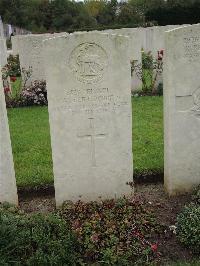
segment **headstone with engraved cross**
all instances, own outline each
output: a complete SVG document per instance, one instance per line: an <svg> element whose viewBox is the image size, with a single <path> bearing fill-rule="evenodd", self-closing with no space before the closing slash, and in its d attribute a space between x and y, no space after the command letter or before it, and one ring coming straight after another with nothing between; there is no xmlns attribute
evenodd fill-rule
<svg viewBox="0 0 200 266"><path fill-rule="evenodd" d="M131 84L129 49L129 38L127 37L95 32L89 33L77 33L64 37L57 37L44 41L45 47L44 53L48 91L49 111L53 159L55 182L55 189L57 206L61 204L66 200L95 200L100 198L98 197L107 198L118 197L131 192L131 187L126 184L132 182L132 134L131 101L130 82Z"/></svg>
<svg viewBox="0 0 200 266"><path fill-rule="evenodd" d="M78 137L85 138L85 137L90 139L91 145L91 166L97 166L96 159L96 151L95 144L96 138L101 137L99 138L104 138L106 135L105 131L100 131L103 133L97 133L94 126L94 118L90 117L91 118L88 118L89 123L89 127L87 127L86 132L84 129L85 133L80 131L83 131L81 130L79 131L78 136Z"/></svg>
<svg viewBox="0 0 200 266"><path fill-rule="evenodd" d="M165 55L164 82L164 99L165 141L165 187L170 195L187 192L200 183L200 24L180 28L166 32L166 40L165 47L166 51Z"/></svg>

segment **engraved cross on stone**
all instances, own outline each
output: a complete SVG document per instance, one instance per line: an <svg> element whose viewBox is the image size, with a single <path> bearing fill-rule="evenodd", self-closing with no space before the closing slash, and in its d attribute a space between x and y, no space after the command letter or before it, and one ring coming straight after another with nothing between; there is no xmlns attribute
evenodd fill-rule
<svg viewBox="0 0 200 266"><path fill-rule="evenodd" d="M91 142L91 165L95 167L96 165L97 167L96 160L96 154L95 139L97 138L101 138L106 136L108 134L106 133L96 133L95 128L94 122L94 118L88 118L89 122L89 127L87 131L85 132L87 133L82 133L82 132L79 134L78 135L79 138L89 138Z"/></svg>

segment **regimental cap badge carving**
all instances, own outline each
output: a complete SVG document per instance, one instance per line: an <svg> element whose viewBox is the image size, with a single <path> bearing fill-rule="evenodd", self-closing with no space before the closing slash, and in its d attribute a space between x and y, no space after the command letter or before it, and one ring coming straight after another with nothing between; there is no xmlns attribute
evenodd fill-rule
<svg viewBox="0 0 200 266"><path fill-rule="evenodd" d="M79 45L72 51L72 52L69 59L69 66L71 70L75 76L80 82L87 83L87 84L99 82L103 77L108 64L108 57L106 51L100 46L94 43L83 43Z"/></svg>

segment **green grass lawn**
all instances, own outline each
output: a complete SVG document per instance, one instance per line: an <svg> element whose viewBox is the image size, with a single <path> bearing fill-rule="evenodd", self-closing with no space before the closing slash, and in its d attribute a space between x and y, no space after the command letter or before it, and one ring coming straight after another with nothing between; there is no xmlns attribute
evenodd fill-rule
<svg viewBox="0 0 200 266"><path fill-rule="evenodd" d="M32 107L28 108L22 108L8 109L8 113L11 135L17 182L18 186L36 186L42 184L52 183L53 181L52 159L51 152L50 137L48 117L48 112L46 107ZM133 98L133 141L134 163L135 175L151 172L163 172L163 130L162 107L162 97L140 97L138 98Z"/></svg>
<svg viewBox="0 0 200 266"><path fill-rule="evenodd" d="M21 90L21 85L22 81L20 77L18 77L15 82L13 82L11 83L12 87L12 96L15 97L16 97L16 96Z"/></svg>
<svg viewBox="0 0 200 266"><path fill-rule="evenodd" d="M133 98L133 150L134 172L135 175L146 174L153 172L153 173L157 173L163 172L164 163L163 154L164 150L163 135L163 97L147 97L143 97Z"/></svg>

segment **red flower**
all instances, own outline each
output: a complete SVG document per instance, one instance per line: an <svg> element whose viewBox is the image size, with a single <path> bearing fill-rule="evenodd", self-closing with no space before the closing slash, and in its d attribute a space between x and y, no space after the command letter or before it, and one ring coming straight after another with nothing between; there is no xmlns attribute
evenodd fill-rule
<svg viewBox="0 0 200 266"><path fill-rule="evenodd" d="M164 50L162 48L159 53L163 56L164 54Z"/></svg>
<svg viewBox="0 0 200 266"><path fill-rule="evenodd" d="M7 88L4 88L4 93L6 94L10 92L10 88L9 87L5 87Z"/></svg>
<svg viewBox="0 0 200 266"><path fill-rule="evenodd" d="M15 82L17 78L13 76L11 76L10 79L12 82Z"/></svg>
<svg viewBox="0 0 200 266"><path fill-rule="evenodd" d="M155 244L151 244L151 250L154 252L156 252L158 248L158 244L156 242Z"/></svg>

